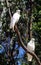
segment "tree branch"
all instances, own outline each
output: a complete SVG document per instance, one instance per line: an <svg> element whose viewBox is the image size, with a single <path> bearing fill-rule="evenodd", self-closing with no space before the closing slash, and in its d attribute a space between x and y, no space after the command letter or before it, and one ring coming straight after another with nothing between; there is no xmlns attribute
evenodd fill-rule
<svg viewBox="0 0 41 65"><path fill-rule="evenodd" d="M6 4L8 8L9 12L10 18L12 17L11 13L9 4L8 0L6 0Z"/></svg>
<svg viewBox="0 0 41 65"><path fill-rule="evenodd" d="M28 53L32 55L36 60L38 65L41 65L41 63L39 59L35 53L28 50L26 46L24 44L21 38L20 32L19 31L17 27L17 25L15 25L15 30L18 36L21 47Z"/></svg>
<svg viewBox="0 0 41 65"><path fill-rule="evenodd" d="M17 27L17 25L15 25L15 30L17 34L19 39L20 45L25 51L33 56L36 60L38 65L41 65L41 63L39 59L35 53L28 50L26 46L24 44L21 38L21 37L20 33ZM10 10L10 9L9 5L8 0L6 0L7 6L8 8L9 6L9 13L11 19L12 16Z"/></svg>

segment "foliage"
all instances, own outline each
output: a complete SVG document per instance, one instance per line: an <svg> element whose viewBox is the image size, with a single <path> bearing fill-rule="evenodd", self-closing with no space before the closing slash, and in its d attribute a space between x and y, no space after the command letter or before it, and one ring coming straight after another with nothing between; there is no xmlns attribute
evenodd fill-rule
<svg viewBox="0 0 41 65"><path fill-rule="evenodd" d="M5 1L4 1L2 5L1 1L0 2L1 4L0 4L0 12L1 12L1 16L0 16L0 24L2 22L2 26L0 28L1 31L0 31L0 37L2 38L0 40L1 43L0 44L2 44L3 46L6 49L6 51L8 51L8 49L9 49L10 52L13 50L15 52L16 51L16 57L18 56L19 52L20 45L18 45L18 48L15 49L17 43L16 42L20 43L18 41L18 36L17 35L16 32L14 32L12 30L10 30L9 26L10 26L10 16L9 16L8 8ZM10 9L13 16L13 13L15 13L16 10L18 9L21 9L21 17L18 23L17 23L17 26L19 30L23 41L25 45L27 45L28 39L26 36L27 35L27 27L29 26L27 24L28 24L30 18L30 16L29 16L29 12L31 8L31 6L30 6L30 1L29 0L9 0L9 3L10 3ZM33 32L33 37L35 37L36 40L36 50L35 50L35 53L38 55L38 57L41 59L41 50L40 49L41 49L41 0L36 0L34 1L32 0L33 7L32 7L32 12L30 13L31 14L31 18L32 18L32 32ZM24 52L24 58L22 56L23 60L22 61L21 60L19 62L17 62L19 59L16 60L16 58L15 59L13 59L15 61L15 64L17 64L18 65L18 63L20 63L21 62L22 65L27 65L28 64L29 65L30 63L29 62L27 62L27 56L26 57ZM5 52L5 56L4 56L5 57L5 60L4 61L5 63L8 63L7 59L8 59L8 53L7 52ZM11 41L11 39L13 37L13 46L11 46L10 41ZM33 59L32 63L30 64L35 65L36 61ZM9 48L7 49L6 47L7 47L6 45L3 44L2 43L7 43L8 46ZM12 58L12 56L10 57L10 60ZM4 10L1 12L1 9ZM11 62L12 64L13 62ZM3 14L2 14L3 11ZM9 42L9 45L8 45ZM9 38L8 37L9 37ZM8 40L9 39L9 40ZM10 49L9 48L10 48ZM12 49L13 48L13 49ZM7 53L7 54L6 53ZM12 60L11 60L12 61ZM10 62L9 63L10 63ZM22 63L23 62L23 63ZM27 63L27 64L26 63ZM5 64L4 65L5 65Z"/></svg>

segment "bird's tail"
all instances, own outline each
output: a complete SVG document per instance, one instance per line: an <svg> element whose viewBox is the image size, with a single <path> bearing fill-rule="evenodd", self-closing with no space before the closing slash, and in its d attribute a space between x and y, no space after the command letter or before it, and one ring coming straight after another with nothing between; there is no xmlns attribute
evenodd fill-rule
<svg viewBox="0 0 41 65"><path fill-rule="evenodd" d="M12 16L11 18L10 27L8 28L13 29L14 32L14 27L15 23L13 21Z"/></svg>
<svg viewBox="0 0 41 65"><path fill-rule="evenodd" d="M28 61L32 61L33 56L31 56L31 55L27 53L27 57L28 55L27 59Z"/></svg>
<svg viewBox="0 0 41 65"><path fill-rule="evenodd" d="M13 29L14 32L14 25L12 21L10 24L10 29Z"/></svg>

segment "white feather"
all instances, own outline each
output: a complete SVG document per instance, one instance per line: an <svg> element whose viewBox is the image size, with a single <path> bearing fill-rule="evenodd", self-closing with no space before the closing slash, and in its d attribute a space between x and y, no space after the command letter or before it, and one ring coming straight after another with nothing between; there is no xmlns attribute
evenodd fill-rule
<svg viewBox="0 0 41 65"><path fill-rule="evenodd" d="M11 17L11 19L10 28L13 29L14 32L14 27L16 23L18 23L20 17L20 13L18 9L15 14L14 12L12 19Z"/></svg>
<svg viewBox="0 0 41 65"><path fill-rule="evenodd" d="M34 39L33 37L27 45L28 50L32 52L36 51L35 50L35 44ZM33 56L32 56L28 53L27 52L28 60L28 61L32 61Z"/></svg>

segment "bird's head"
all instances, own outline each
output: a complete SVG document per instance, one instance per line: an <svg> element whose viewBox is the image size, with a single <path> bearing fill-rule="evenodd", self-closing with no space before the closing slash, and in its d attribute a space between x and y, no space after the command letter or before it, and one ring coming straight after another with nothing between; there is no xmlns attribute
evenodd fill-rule
<svg viewBox="0 0 41 65"><path fill-rule="evenodd" d="M20 14L20 10L16 10L17 13Z"/></svg>
<svg viewBox="0 0 41 65"><path fill-rule="evenodd" d="M35 38L30 39L33 41L35 41Z"/></svg>

